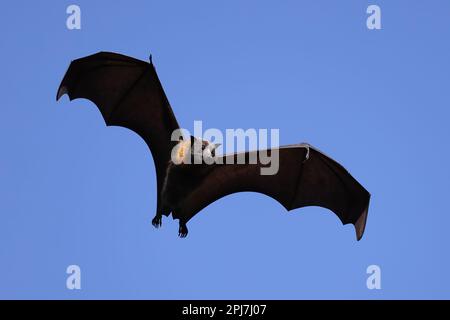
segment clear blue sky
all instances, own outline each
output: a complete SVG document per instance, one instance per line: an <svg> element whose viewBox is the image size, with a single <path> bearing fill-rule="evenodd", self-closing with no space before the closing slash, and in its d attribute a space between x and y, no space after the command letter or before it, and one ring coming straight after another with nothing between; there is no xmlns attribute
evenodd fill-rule
<svg viewBox="0 0 450 320"><path fill-rule="evenodd" d="M3 3L0 12L1 58L0 185L0 298L211 298L297 299L304 298L450 298L449 215L450 150L449 145L450 5L448 1L193 1L10 1ZM357 243L352 225L342 226L336 216L321 208L303 208L287 214L280 204L264 196L250 193L236 194L212 204L190 221L188 239L177 238L178 222L166 218L160 231L150 225L155 212L155 176L152 158L143 140L124 128L106 127L96 107L86 100L55 102L56 90L71 60L100 51L114 51L146 60L151 52L161 80L181 125L192 130L193 120L202 120L208 128L280 128L280 144L309 142L339 161L371 192L372 197L365 237ZM70 32L66 27L66 7L75 2L82 9L82 30ZM66 266L77 263L82 269L82 291L66 290ZM382 11L382 31L369 31L366 27L367 5L378 4ZM366 268L375 263L382 269L382 290L366 289Z"/></svg>

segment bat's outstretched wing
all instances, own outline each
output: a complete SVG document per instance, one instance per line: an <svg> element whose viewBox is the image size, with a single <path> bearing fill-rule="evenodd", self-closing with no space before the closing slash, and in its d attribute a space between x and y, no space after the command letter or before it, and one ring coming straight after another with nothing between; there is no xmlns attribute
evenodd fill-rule
<svg viewBox="0 0 450 320"><path fill-rule="evenodd" d="M195 189L185 201L177 214L187 221L206 206L218 199L230 194L247 191L259 192L273 198L279 202L288 210L309 206L318 206L327 208L334 212L344 224L350 223L355 225L357 239L360 240L364 232L368 210L370 195L366 189L360 184L339 164L319 151L306 144L278 148L279 160L279 171L274 175L261 175L260 169L264 166L258 157L257 164L249 164L250 157L255 156L259 151L224 156L222 159L224 164L213 164L211 168L205 168L208 174L199 187ZM245 164L236 164L238 155L245 156ZM227 158L233 160L235 164L227 164Z"/></svg>
<svg viewBox="0 0 450 320"><path fill-rule="evenodd" d="M78 98L87 98L96 104L108 126L120 126L130 129L140 135L149 147L155 163L159 196L163 183L166 169L173 145L171 141L171 135L174 130L179 128L178 124L159 80L153 64L115 53L102 52L72 61L57 92L57 100L66 93L71 100Z"/></svg>

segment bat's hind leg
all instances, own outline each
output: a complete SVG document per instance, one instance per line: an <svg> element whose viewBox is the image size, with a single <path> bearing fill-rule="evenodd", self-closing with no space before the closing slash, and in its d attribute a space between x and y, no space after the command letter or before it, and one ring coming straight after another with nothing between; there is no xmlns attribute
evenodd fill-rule
<svg viewBox="0 0 450 320"><path fill-rule="evenodd" d="M162 226L162 214L159 213L158 212L152 220L152 225L156 228L158 228Z"/></svg>
<svg viewBox="0 0 450 320"><path fill-rule="evenodd" d="M183 238L187 237L188 233L188 229L185 221L180 219L179 226L179 232L178 236L181 238Z"/></svg>
<svg viewBox="0 0 450 320"><path fill-rule="evenodd" d="M172 213L173 218L179 220L179 228L178 235L180 238L184 238L187 237L188 233L188 229L186 225L187 223L187 222L186 218L182 215L180 215L180 210L179 208L173 210Z"/></svg>
<svg viewBox="0 0 450 320"><path fill-rule="evenodd" d="M160 228L162 225L162 215L166 212L170 212L170 210L162 206L158 206L157 212L155 216L152 220L152 225L156 228Z"/></svg>

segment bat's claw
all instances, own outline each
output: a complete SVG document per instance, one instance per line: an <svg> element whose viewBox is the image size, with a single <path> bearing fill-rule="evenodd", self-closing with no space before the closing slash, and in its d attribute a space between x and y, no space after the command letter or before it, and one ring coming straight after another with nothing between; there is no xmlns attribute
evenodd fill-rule
<svg viewBox="0 0 450 320"><path fill-rule="evenodd" d="M181 222L179 228L179 232L178 236L181 238L185 238L188 234L188 229L186 225L187 224L181 224Z"/></svg>
<svg viewBox="0 0 450 320"><path fill-rule="evenodd" d="M305 158L303 161L303 163L307 161L308 159L309 161L310 155L310 148L311 146L307 143L303 143L300 145L306 149L306 153Z"/></svg>
<svg viewBox="0 0 450 320"><path fill-rule="evenodd" d="M157 215L153 218L152 223L152 225L156 228L158 228L162 226L162 216L158 215Z"/></svg>

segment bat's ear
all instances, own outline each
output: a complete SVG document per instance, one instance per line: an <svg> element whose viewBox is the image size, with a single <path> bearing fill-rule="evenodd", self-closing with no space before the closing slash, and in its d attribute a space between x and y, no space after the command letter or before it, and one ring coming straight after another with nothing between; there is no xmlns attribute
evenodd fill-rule
<svg viewBox="0 0 450 320"><path fill-rule="evenodd" d="M213 150L214 150L221 146L223 144L219 143L215 143L213 146Z"/></svg>

